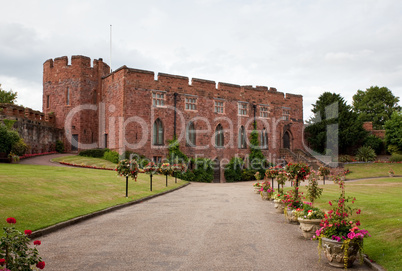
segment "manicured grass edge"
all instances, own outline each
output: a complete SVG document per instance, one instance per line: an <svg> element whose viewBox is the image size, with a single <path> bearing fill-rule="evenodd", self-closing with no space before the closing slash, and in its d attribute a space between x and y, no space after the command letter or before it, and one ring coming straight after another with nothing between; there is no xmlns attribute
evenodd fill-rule
<svg viewBox="0 0 402 271"><path fill-rule="evenodd" d="M152 195L133 201L109 207L102 210L91 213L84 215L62 222L56 224L39 230L33 232L29 237L32 239L36 238L55 232L59 230L76 224L98 216L123 208L133 205L135 205L166 194L188 186L191 183L187 183L177 188Z"/></svg>

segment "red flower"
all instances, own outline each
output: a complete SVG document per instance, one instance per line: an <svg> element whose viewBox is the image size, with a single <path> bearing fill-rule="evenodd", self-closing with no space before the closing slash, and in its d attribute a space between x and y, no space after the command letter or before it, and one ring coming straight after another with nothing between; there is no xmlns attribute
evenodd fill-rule
<svg viewBox="0 0 402 271"><path fill-rule="evenodd" d="M32 231L30 230L26 230L23 232L27 235L31 235L32 233Z"/></svg>
<svg viewBox="0 0 402 271"><path fill-rule="evenodd" d="M0 265L4 265L5 263L5 259L0 259Z"/></svg>
<svg viewBox="0 0 402 271"><path fill-rule="evenodd" d="M6 219L7 223L12 224L16 224L16 219L12 217Z"/></svg>
<svg viewBox="0 0 402 271"><path fill-rule="evenodd" d="M360 214L361 212L361 210L359 208L357 212L356 213L356 214Z"/></svg>
<svg viewBox="0 0 402 271"><path fill-rule="evenodd" d="M356 226L360 226L361 225L359 220L358 222L357 220L356 225Z"/></svg>
<svg viewBox="0 0 402 271"><path fill-rule="evenodd" d="M332 206L331 200L330 202L329 200L329 205Z"/></svg>
<svg viewBox="0 0 402 271"><path fill-rule="evenodd" d="M41 241L37 240L35 240L33 244L36 245L41 245Z"/></svg>
<svg viewBox="0 0 402 271"><path fill-rule="evenodd" d="M45 262L43 261L39 262L36 264L36 267L40 269L44 269L45 265Z"/></svg>

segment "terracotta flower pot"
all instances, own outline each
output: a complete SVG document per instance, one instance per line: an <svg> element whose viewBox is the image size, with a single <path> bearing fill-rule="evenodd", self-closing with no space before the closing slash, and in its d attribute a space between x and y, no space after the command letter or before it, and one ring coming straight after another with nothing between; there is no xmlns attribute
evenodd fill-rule
<svg viewBox="0 0 402 271"><path fill-rule="evenodd" d="M344 258L345 253L344 252L343 242L337 242L336 240L332 240L327 238L322 238L322 246L324 254L328 261L330 265L336 267L343 268L345 267ZM348 251L347 268L351 267L356 259L357 259L357 255L360 249L358 248L362 246L362 239L352 239L349 244Z"/></svg>
<svg viewBox="0 0 402 271"><path fill-rule="evenodd" d="M322 219L308 219L298 218L298 222L300 223L299 229L300 228L305 239L310 239L310 241L315 234L317 230L321 228L320 224L321 220Z"/></svg>

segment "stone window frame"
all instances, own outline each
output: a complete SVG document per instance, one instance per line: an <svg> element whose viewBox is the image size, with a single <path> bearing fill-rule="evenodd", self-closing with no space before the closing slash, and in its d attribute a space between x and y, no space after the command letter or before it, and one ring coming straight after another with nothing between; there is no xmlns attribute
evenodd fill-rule
<svg viewBox="0 0 402 271"><path fill-rule="evenodd" d="M243 125L239 128L238 141L238 148L241 149L247 149L247 147L246 132L244 127Z"/></svg>
<svg viewBox="0 0 402 271"><path fill-rule="evenodd" d="M220 123L216 126L215 131L215 147L218 148L223 148L224 146L224 132L223 127Z"/></svg>
<svg viewBox="0 0 402 271"><path fill-rule="evenodd" d="M154 122L153 127L153 131L152 144L155 146L160 146L164 145L164 128L163 123L160 118L157 118Z"/></svg>
<svg viewBox="0 0 402 271"><path fill-rule="evenodd" d="M269 118L269 113L270 113L269 109L269 105L261 104L259 105L260 111L260 117L263 118Z"/></svg>
<svg viewBox="0 0 402 271"><path fill-rule="evenodd" d="M214 102L214 113L220 114L224 114L225 112L225 101L220 99L215 99Z"/></svg>
<svg viewBox="0 0 402 271"><path fill-rule="evenodd" d="M289 107L282 107L282 120L287 121L289 121L290 120L291 108Z"/></svg>
<svg viewBox="0 0 402 271"><path fill-rule="evenodd" d="M246 102L238 102L238 116L248 116L248 104L250 103Z"/></svg>
<svg viewBox="0 0 402 271"><path fill-rule="evenodd" d="M187 111L197 111L197 104L198 98L197 96L185 94L185 105L184 109Z"/></svg>
<svg viewBox="0 0 402 271"><path fill-rule="evenodd" d="M166 107L166 91L162 91L154 90L152 92L151 98L152 96L152 106L155 107Z"/></svg>
<svg viewBox="0 0 402 271"><path fill-rule="evenodd" d="M261 144L261 149L268 149L268 133L266 128L264 126L262 131L261 129L261 136L260 140Z"/></svg>
<svg viewBox="0 0 402 271"><path fill-rule="evenodd" d="M195 125L193 121L190 121L187 126L186 129L186 145L191 147L195 147L196 145L196 132Z"/></svg>

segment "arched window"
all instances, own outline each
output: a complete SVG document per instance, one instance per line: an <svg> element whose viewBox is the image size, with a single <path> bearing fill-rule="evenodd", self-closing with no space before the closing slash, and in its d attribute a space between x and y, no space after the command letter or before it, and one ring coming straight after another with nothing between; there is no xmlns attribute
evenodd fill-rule
<svg viewBox="0 0 402 271"><path fill-rule="evenodd" d="M244 126L241 126L239 130L238 139L238 147L239 149L243 149L247 148L246 141L246 135Z"/></svg>
<svg viewBox="0 0 402 271"><path fill-rule="evenodd" d="M187 127L187 131L186 136L187 145L191 146L192 147L196 145L196 133L195 126L193 122L190 122Z"/></svg>
<svg viewBox="0 0 402 271"><path fill-rule="evenodd" d="M153 128L153 145L163 145L164 143L164 133L162 121L159 118L155 120Z"/></svg>
<svg viewBox="0 0 402 271"><path fill-rule="evenodd" d="M264 149L268 149L268 134L265 127L264 127L262 131L261 132L261 148Z"/></svg>
<svg viewBox="0 0 402 271"><path fill-rule="evenodd" d="M215 135L215 143L216 147L223 147L224 145L224 134L223 129L221 124L218 124L217 128L216 126Z"/></svg>

